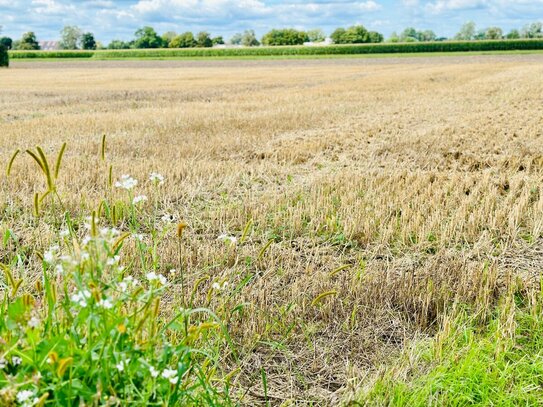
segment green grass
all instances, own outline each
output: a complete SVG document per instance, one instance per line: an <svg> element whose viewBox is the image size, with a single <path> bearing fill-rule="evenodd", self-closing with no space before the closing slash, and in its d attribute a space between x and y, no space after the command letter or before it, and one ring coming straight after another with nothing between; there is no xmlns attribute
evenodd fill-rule
<svg viewBox="0 0 543 407"><path fill-rule="evenodd" d="M361 397L360 402L364 405L418 406L436 405L443 406L471 405L500 406L539 405L543 397L543 297L540 293L530 306L527 300L513 294L502 301L486 324L480 323L476 313L463 309L456 313L433 340L416 344L410 351L411 355L418 354L414 363L412 357L410 362L389 370L368 390ZM418 367L413 369L409 365Z"/></svg>

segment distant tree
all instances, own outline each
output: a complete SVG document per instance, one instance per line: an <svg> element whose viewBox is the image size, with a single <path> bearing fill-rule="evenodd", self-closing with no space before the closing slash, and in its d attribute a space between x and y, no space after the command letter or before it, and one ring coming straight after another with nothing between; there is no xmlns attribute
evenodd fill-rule
<svg viewBox="0 0 543 407"><path fill-rule="evenodd" d="M478 30L474 37L475 40L485 40L486 38L486 31L484 30Z"/></svg>
<svg viewBox="0 0 543 407"><path fill-rule="evenodd" d="M502 39L503 37L503 32L501 28L497 27L490 27L486 29L485 34L485 39L490 40L495 40Z"/></svg>
<svg viewBox="0 0 543 407"><path fill-rule="evenodd" d="M204 31L197 33L196 43L196 47L212 47L213 43L209 33Z"/></svg>
<svg viewBox="0 0 543 407"><path fill-rule="evenodd" d="M16 49L21 50L39 50L40 48L39 44L36 38L36 36L34 32L28 32L23 34L22 38L17 42L17 46Z"/></svg>
<svg viewBox="0 0 543 407"><path fill-rule="evenodd" d="M163 46L163 42L162 39L151 26L146 26L139 29L135 32L135 36L134 47L137 48L159 48Z"/></svg>
<svg viewBox="0 0 543 407"><path fill-rule="evenodd" d="M343 28L337 28L330 36L330 37L334 43L339 44L340 44L344 43L345 33L346 35L346 30Z"/></svg>
<svg viewBox="0 0 543 407"><path fill-rule="evenodd" d="M314 29L307 31L307 36L309 41L312 42L317 43L325 41L326 37L325 32L321 29Z"/></svg>
<svg viewBox="0 0 543 407"><path fill-rule="evenodd" d="M411 27L404 30L400 36L400 41L405 42L410 42L417 41L424 42L431 41L435 41L437 36L432 30L427 30L421 31Z"/></svg>
<svg viewBox="0 0 543 407"><path fill-rule="evenodd" d="M174 38L169 44L170 48L188 48L195 47L196 45L196 41L192 32L186 32L184 33L179 35Z"/></svg>
<svg viewBox="0 0 543 407"><path fill-rule="evenodd" d="M112 40L108 45L107 49L128 49L130 48L130 44L121 40Z"/></svg>
<svg viewBox="0 0 543 407"><path fill-rule="evenodd" d="M81 48L85 50L93 50L97 49L97 43L92 33L89 32L87 33L82 34L81 39Z"/></svg>
<svg viewBox="0 0 543 407"><path fill-rule="evenodd" d="M243 36L241 33L237 33L233 35L230 40L230 44L235 45L241 45L242 43ZM255 38L256 40L256 37Z"/></svg>
<svg viewBox="0 0 543 407"><path fill-rule="evenodd" d="M455 38L457 40L472 40L475 38L476 34L476 26L474 22L473 21L469 21L464 24L456 35Z"/></svg>
<svg viewBox="0 0 543 407"><path fill-rule="evenodd" d="M347 44L366 43L370 42L370 38L369 33L364 26L360 25L356 25L348 28L349 29L340 28L336 29L331 35L332 40L337 44ZM373 33L373 39L377 39L376 35Z"/></svg>
<svg viewBox="0 0 543 407"><path fill-rule="evenodd" d="M373 43L379 43L384 41L384 35L375 31L369 31L368 34L368 42Z"/></svg>
<svg viewBox="0 0 543 407"><path fill-rule="evenodd" d="M387 41L390 42L395 43L400 42L400 38L396 32L392 32L392 33Z"/></svg>
<svg viewBox="0 0 543 407"><path fill-rule="evenodd" d="M409 27L405 29L404 30L400 36L402 42L403 42L409 41L409 37L410 38L417 41L419 40L418 38L417 31L416 29L412 27Z"/></svg>
<svg viewBox="0 0 543 407"><path fill-rule="evenodd" d="M165 47L169 47L169 45L173 39L177 36L177 33L173 31L169 31L167 32L166 32L161 36L164 48Z"/></svg>
<svg viewBox="0 0 543 407"><path fill-rule="evenodd" d="M520 38L520 34L518 30L516 29L512 29L506 36L507 39L518 39Z"/></svg>
<svg viewBox="0 0 543 407"><path fill-rule="evenodd" d="M13 46L13 41L11 38L7 37L1 37L0 40L0 44L4 46L7 50L11 50Z"/></svg>
<svg viewBox="0 0 543 407"><path fill-rule="evenodd" d="M241 45L243 45L247 47L258 46L260 45L260 43L256 37L255 32L252 30L245 30L242 36L241 41Z"/></svg>
<svg viewBox="0 0 543 407"><path fill-rule="evenodd" d="M419 31L418 34L419 41L427 42L430 41L435 41L437 38L437 36L434 31L430 30L425 30L423 31Z"/></svg>
<svg viewBox="0 0 543 407"><path fill-rule="evenodd" d="M300 45L307 41L308 41L308 35L304 31L300 31L293 29L274 29L264 35L262 39L262 43L268 46L291 45Z"/></svg>
<svg viewBox="0 0 543 407"><path fill-rule="evenodd" d="M212 38L212 44L215 45L223 45L225 43L223 38L222 36L219 36Z"/></svg>
<svg viewBox="0 0 543 407"><path fill-rule="evenodd" d="M59 45L61 49L68 50L73 50L78 49L78 45L82 36L82 32L79 27L75 26L65 26L61 31L61 40Z"/></svg>
<svg viewBox="0 0 543 407"><path fill-rule="evenodd" d="M522 38L542 38L543 36L543 24L540 22L536 22L534 23L525 25L522 29L520 34Z"/></svg>

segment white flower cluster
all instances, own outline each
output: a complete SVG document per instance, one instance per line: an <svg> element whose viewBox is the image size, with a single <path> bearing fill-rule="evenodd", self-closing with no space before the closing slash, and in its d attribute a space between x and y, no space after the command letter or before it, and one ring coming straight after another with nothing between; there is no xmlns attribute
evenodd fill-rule
<svg viewBox="0 0 543 407"><path fill-rule="evenodd" d="M212 286L213 289L219 291L223 291L227 289L229 285L230 284L226 281L221 284L217 282L213 283Z"/></svg>
<svg viewBox="0 0 543 407"><path fill-rule="evenodd" d="M139 281L131 276L126 276L119 284L119 288L120 288L122 292L126 292L128 288L133 287L137 287L135 286L139 285Z"/></svg>
<svg viewBox="0 0 543 407"><path fill-rule="evenodd" d="M82 290L72 295L71 300L73 302L84 308L88 305L88 301L91 297L91 292L88 290Z"/></svg>
<svg viewBox="0 0 543 407"><path fill-rule="evenodd" d="M16 398L18 403L23 407L29 407L34 405L38 403L39 399L33 396L35 396L35 392L30 390L22 390L17 393Z"/></svg>
<svg viewBox="0 0 543 407"><path fill-rule="evenodd" d="M135 206L136 205L143 202L147 201L148 199L146 195L140 195L135 197L134 197L132 202Z"/></svg>
<svg viewBox="0 0 543 407"><path fill-rule="evenodd" d="M151 182L157 185L161 185L164 184L164 176L161 175L161 174L153 172L153 173L150 174L149 179Z"/></svg>
<svg viewBox="0 0 543 407"><path fill-rule="evenodd" d="M162 372L161 376L165 379L167 379L170 383L175 385L178 381L178 374L177 370L170 369L166 368ZM157 378L160 374L160 373L155 367L151 366L149 366L149 370L151 375L153 378Z"/></svg>
<svg viewBox="0 0 543 407"><path fill-rule="evenodd" d="M233 245L235 245L237 242L237 238L234 236L229 235L225 234L221 234L223 235L218 236L217 240L220 240L224 242L228 242Z"/></svg>
<svg viewBox="0 0 543 407"><path fill-rule="evenodd" d="M161 274L157 274L154 272L150 272L146 274L146 277L150 282L155 281L159 281L161 285L165 285L167 282L166 278Z"/></svg>
<svg viewBox="0 0 543 407"><path fill-rule="evenodd" d="M131 175L122 175L120 181L115 182L115 186L122 189L129 190L133 189L138 183L138 181L130 176Z"/></svg>

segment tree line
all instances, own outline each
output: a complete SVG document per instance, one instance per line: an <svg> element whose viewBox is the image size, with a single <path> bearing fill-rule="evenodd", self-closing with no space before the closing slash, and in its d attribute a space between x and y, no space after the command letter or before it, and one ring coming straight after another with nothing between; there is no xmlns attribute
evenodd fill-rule
<svg viewBox="0 0 543 407"><path fill-rule="evenodd" d="M170 30L160 36L151 26L142 27L136 31L133 39L129 41L113 40L106 47L96 40L94 34L90 32L83 32L78 26L65 26L60 33L61 37L59 44L60 49L71 50L79 49L88 50L102 49L175 48L211 47L226 43L222 36L212 37L206 30L195 34L189 31L180 34ZM266 46L301 45L307 42L322 43L328 38L322 29L315 29L306 31L289 28L283 29L273 29L267 33L259 40L253 30L246 30L241 33L237 33L228 40L228 44L250 47L262 45ZM500 27L489 27L479 31L473 21L464 24L452 40L486 40L543 38L543 24L539 22L528 24L521 29L514 29L505 35ZM338 28L330 34L330 40L336 44L380 43L386 41L382 33L367 30L363 25L355 25L347 28ZM450 40L445 37L439 37L431 30L419 30L409 26L399 34L393 32L386 42L418 42L441 41ZM20 39L15 41L8 37L0 37L0 45L7 49L24 50L37 50L41 48L34 32L26 32Z"/></svg>

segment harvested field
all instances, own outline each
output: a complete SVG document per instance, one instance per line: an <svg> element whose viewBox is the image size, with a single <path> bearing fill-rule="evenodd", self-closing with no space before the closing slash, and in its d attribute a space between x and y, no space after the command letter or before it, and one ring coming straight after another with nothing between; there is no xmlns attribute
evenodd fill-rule
<svg viewBox="0 0 543 407"><path fill-rule="evenodd" d="M7 166L14 151L41 146L52 158L64 142L68 143L57 182L58 194L71 218L85 218L107 196L110 201L122 200L125 193L107 185L109 164L115 180L126 173L141 181L136 192L150 197L141 208L142 225L168 215L187 224L180 241L173 230L156 244L157 271L183 270L183 279L167 277L172 286L159 308L161 317L169 318L192 297L190 306L211 308L224 322L240 358L225 350L218 354L217 376L229 375L231 398L245 405L290 403L328 405L356 399L415 342L429 340L439 333L453 304L464 304L484 321L514 285L514 290L528 295L539 288L543 246L543 80L543 55L270 61L124 61L13 63L11 69L0 72L0 161ZM53 215L57 209L45 200L38 221L32 213L34 193L45 190L43 178L31 158L18 156L8 177L0 176L1 228L14 231L28 259L16 272L25 280L22 289L32 294L42 266L37 256L51 246L63 218ZM148 271L138 262L137 248L131 243L122 249L131 274L140 278ZM151 171L165 175L165 184L158 189L145 181ZM5 242L0 251L0 262L13 263L14 248ZM227 282L230 289L209 295L215 281ZM102 134L107 136L106 164L100 158ZM128 230L127 220L120 219L114 226L120 230ZM221 234L237 238L232 244L217 239ZM139 233L150 233L149 227L141 226Z"/></svg>

